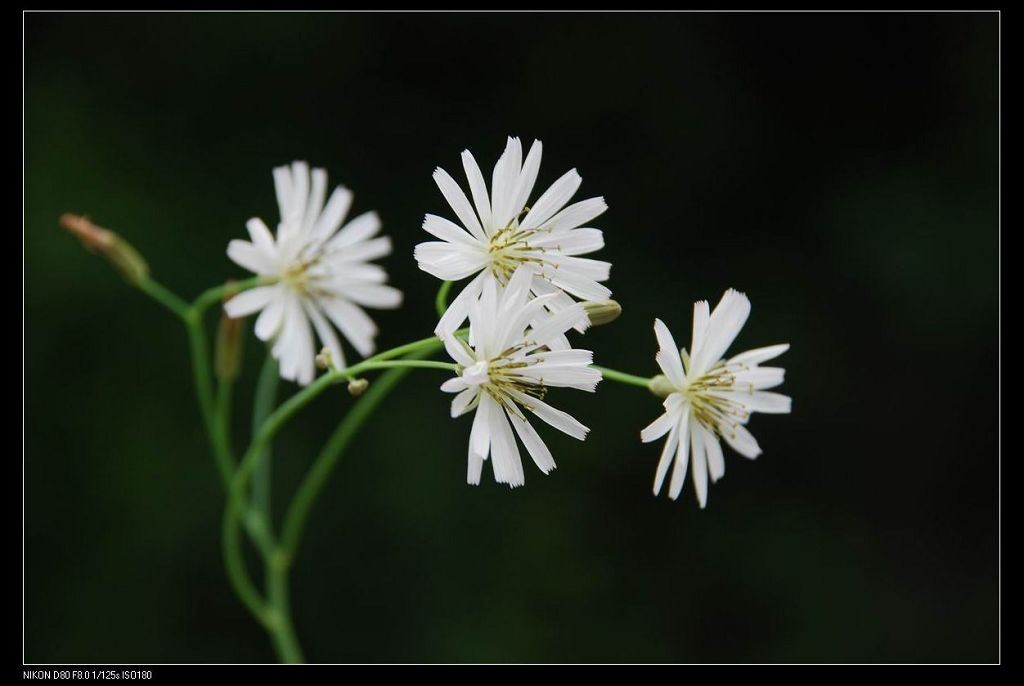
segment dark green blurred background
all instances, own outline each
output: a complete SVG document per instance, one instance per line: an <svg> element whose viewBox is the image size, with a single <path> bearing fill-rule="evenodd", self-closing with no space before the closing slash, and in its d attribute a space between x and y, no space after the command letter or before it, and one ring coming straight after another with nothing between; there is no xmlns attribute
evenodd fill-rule
<svg viewBox="0 0 1024 686"><path fill-rule="evenodd" d="M468 146L488 172L509 134L545 141L539 188L575 165L585 179L579 197L604 194L611 208L600 220L622 318L585 336L599 363L646 375L654 373L652 319L660 315L684 341L694 299L717 299L729 285L749 293L754 313L733 350L789 341L784 363L794 414L757 417L750 423L765 452L755 463L728 453L726 474L700 512L688 482L678 503L649 493L660 445L640 445L637 432L661 411L657 401L639 390L607 383L597 397L565 391L551 397L595 430L584 444L542 428L560 467L547 478L529 464L525 489L495 486L489 467L479 488L464 484L469 420L451 421L439 374L411 376L359 438L316 509L294 576L294 617L310 661L987 661L997 659L997 290L998 18L996 14L352 15L213 14L95 15L28 14L25 19L25 381L25 659L29 661L226 662L274 660L269 643L229 590L220 559L221 488L199 426L182 326L56 227L61 211L82 212L126 236L148 259L157 278L186 297L241 272L224 254L251 215L277 220L270 167L307 158L356 191L354 211L379 210L396 249L384 263L408 299L402 311L377 314L383 348L430 334L436 284L411 258L424 212L451 214L429 176L437 164L462 178L458 153ZM293 424L278 443L276 501L279 506L352 399L338 388ZM251 333L236 425L241 443L260 349Z"/></svg>

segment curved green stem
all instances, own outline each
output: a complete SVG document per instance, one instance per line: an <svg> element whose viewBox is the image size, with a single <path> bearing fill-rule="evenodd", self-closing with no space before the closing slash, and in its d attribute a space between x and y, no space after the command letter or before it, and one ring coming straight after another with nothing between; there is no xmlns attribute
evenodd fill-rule
<svg viewBox="0 0 1024 686"><path fill-rule="evenodd" d="M649 388L650 379L594 365L594 368L601 372L603 378L628 385L637 386L645 388Z"/></svg>
<svg viewBox="0 0 1024 686"><path fill-rule="evenodd" d="M289 566L294 559L310 511L331 472L349 444L372 413L411 368L424 365L414 358L425 357L441 349L441 342L434 337L432 344L422 346L416 351L408 355L404 365L394 364L395 368L378 378L349 412L327 442L301 484L287 511L282 530L280 545Z"/></svg>
<svg viewBox="0 0 1024 686"><path fill-rule="evenodd" d="M254 397L252 420L252 437L255 438L259 429L274 409L280 377L277 363L268 350L265 361L261 369ZM269 443L257 458L252 481L252 498L254 510L263 513L269 525L271 508L271 447Z"/></svg>
<svg viewBox="0 0 1024 686"><path fill-rule="evenodd" d="M138 288L172 312L181 319L187 319L189 309L189 305L178 296L159 283L149 278L138 282Z"/></svg>
<svg viewBox="0 0 1024 686"><path fill-rule="evenodd" d="M435 307L438 317L443 317L447 309L448 303L448 295L452 287L454 282L450 281L444 281L439 289L435 299Z"/></svg>

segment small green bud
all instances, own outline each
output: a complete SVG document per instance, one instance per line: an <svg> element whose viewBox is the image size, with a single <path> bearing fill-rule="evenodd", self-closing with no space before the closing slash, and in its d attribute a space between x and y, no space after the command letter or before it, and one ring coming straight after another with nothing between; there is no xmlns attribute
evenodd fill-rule
<svg viewBox="0 0 1024 686"><path fill-rule="evenodd" d="M333 369L333 362L331 352L325 346L315 358L315 363L318 369L325 370Z"/></svg>
<svg viewBox="0 0 1024 686"><path fill-rule="evenodd" d="M115 233L94 224L85 217L66 213L60 217L60 225L80 239L84 246L91 251L101 253L110 261L128 283L136 286L147 279L149 274L148 265L142 256L126 241Z"/></svg>
<svg viewBox="0 0 1024 686"><path fill-rule="evenodd" d="M226 381L233 381L238 377L243 356L244 340L244 316L236 319L231 318L222 310L216 336L214 363L214 371L217 378Z"/></svg>
<svg viewBox="0 0 1024 686"><path fill-rule="evenodd" d="M616 300L609 300L604 302L590 301L583 302L583 306L593 326L598 326L610 323L618 318L623 310L621 306Z"/></svg>
<svg viewBox="0 0 1024 686"><path fill-rule="evenodd" d="M665 375L658 375L650 379L648 386L649 390L655 395L661 398L665 398L674 393L679 391L669 380Z"/></svg>

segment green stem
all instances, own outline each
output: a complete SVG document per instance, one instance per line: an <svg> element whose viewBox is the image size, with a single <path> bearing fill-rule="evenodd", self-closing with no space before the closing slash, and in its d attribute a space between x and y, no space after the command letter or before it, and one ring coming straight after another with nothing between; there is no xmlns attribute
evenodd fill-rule
<svg viewBox="0 0 1024 686"><path fill-rule="evenodd" d="M287 573L289 557L284 548L276 548L269 536L267 520L254 510L248 510L245 493L252 471L278 431L297 413L330 386L344 379L353 379L365 372L377 369L394 369L404 371L415 368L455 370L456 364L423 360L367 360L350 368L328 372L281 404L263 423L235 471L230 484L223 522L223 555L229 579L242 601L269 632L282 658L287 661L301 660L301 652L291 624L287 601L287 579L280 578ZM255 588L245 570L239 522L245 517L264 558L268 572L268 606ZM423 356L437 349L441 343L435 339L434 348L421 351Z"/></svg>
<svg viewBox="0 0 1024 686"><path fill-rule="evenodd" d="M603 378L621 383L645 388L649 388L650 379L617 371L607 368L594 365L594 368L601 372Z"/></svg>
<svg viewBox="0 0 1024 686"><path fill-rule="evenodd" d="M257 384L253 405L252 426L252 437L255 438L259 429L273 410L276 399L279 382L278 365L268 350ZM253 476L252 491L253 508L264 515L268 523L272 521L271 515L271 447L269 443L258 457Z"/></svg>
<svg viewBox="0 0 1024 686"><path fill-rule="evenodd" d="M138 288L179 317L184 320L188 318L189 305L178 296L154 280L146 278L138 283Z"/></svg>
<svg viewBox="0 0 1024 686"><path fill-rule="evenodd" d="M379 377L368 389L331 436L301 484L287 511L283 526L280 545L289 566L294 559L310 511L326 481L340 457L365 422L377 407L412 367L423 365L414 359L406 359L404 365L395 364L396 368ZM408 358L419 358L428 356L441 348L441 342L434 337L430 346L424 346L410 354Z"/></svg>
<svg viewBox="0 0 1024 686"><path fill-rule="evenodd" d="M438 317L443 317L447 309L448 303L448 295L453 285L453 281L444 281L440 287L436 296L435 302L435 306Z"/></svg>

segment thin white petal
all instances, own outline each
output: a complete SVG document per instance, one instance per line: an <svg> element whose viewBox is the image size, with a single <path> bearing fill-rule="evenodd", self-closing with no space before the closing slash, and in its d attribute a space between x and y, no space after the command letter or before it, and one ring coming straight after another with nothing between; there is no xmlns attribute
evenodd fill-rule
<svg viewBox="0 0 1024 686"><path fill-rule="evenodd" d="M557 180L534 204L521 224L521 229L526 230L540 228L557 212L562 209L575 193L582 180L576 170L572 169Z"/></svg>
<svg viewBox="0 0 1024 686"><path fill-rule="evenodd" d="M666 326L660 319L655 319L654 329L659 346L659 350L656 356L656 360L662 371L673 385L679 388L684 386L684 375L681 358L673 336Z"/></svg>
<svg viewBox="0 0 1024 686"><path fill-rule="evenodd" d="M272 285L250 289L234 296L224 304L224 310L229 317L236 318L246 316L266 307L277 291Z"/></svg>
<svg viewBox="0 0 1024 686"><path fill-rule="evenodd" d="M441 168L437 168L433 175L435 182L465 228L480 241L487 240L479 221L463 191L449 174Z"/></svg>
<svg viewBox="0 0 1024 686"><path fill-rule="evenodd" d="M678 498L684 482L689 461L689 448L690 444L689 435L689 407L683 410L679 425L678 447L669 488L669 497L674 500Z"/></svg>
<svg viewBox="0 0 1024 686"><path fill-rule="evenodd" d="M507 413L508 417L527 450L537 466L543 473L547 474L556 466L550 451L532 426L525 418L521 418L513 413Z"/></svg>

